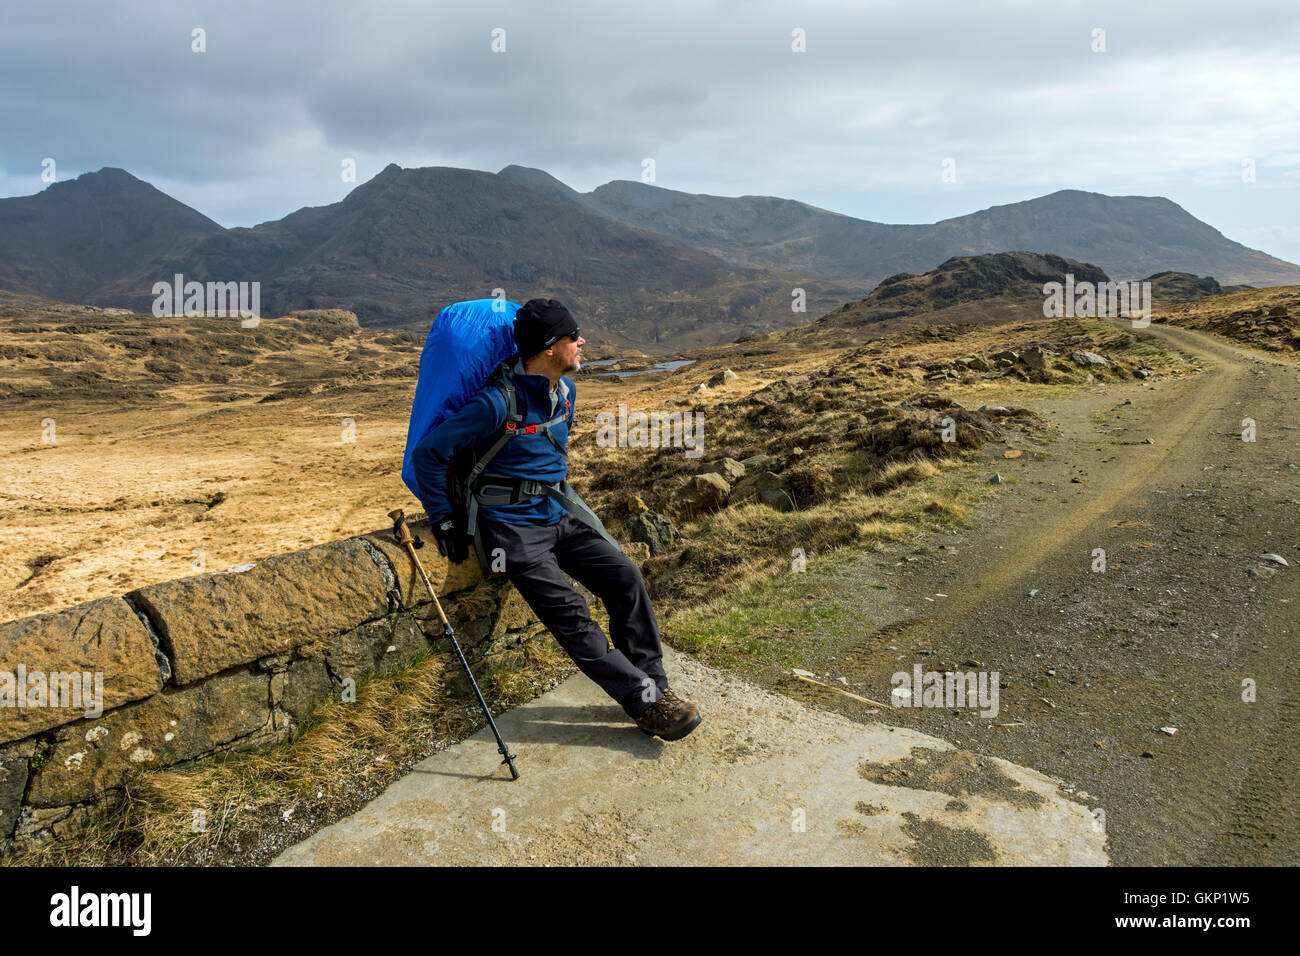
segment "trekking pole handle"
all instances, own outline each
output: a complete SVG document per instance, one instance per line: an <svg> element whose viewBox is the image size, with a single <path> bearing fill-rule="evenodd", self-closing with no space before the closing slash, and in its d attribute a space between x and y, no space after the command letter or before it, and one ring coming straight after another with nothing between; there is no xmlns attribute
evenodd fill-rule
<svg viewBox="0 0 1300 956"><path fill-rule="evenodd" d="M403 545L414 544L414 538L408 526L403 509L396 509L388 514L388 517L394 521L393 530L399 544Z"/></svg>

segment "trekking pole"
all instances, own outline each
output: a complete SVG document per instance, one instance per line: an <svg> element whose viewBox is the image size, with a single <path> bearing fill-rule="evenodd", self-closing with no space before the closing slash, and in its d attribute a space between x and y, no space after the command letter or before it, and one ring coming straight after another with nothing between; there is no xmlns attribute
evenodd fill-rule
<svg viewBox="0 0 1300 956"><path fill-rule="evenodd" d="M403 509L391 511L388 516L394 521L393 531L399 543L405 547L420 575L432 599L444 629L445 636L449 638L463 667L479 703L496 738L499 752L504 756L502 763L509 766L512 779L519 779L519 773L514 764L515 755L510 753L494 721L493 717L472 673L469 665L455 636L453 628L440 605L437 595L414 549L415 540L407 524Z"/></svg>

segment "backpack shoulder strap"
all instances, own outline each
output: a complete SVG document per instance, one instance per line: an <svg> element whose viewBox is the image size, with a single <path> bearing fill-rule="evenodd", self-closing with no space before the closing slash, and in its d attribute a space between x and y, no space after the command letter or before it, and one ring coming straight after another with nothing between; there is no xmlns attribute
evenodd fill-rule
<svg viewBox="0 0 1300 956"><path fill-rule="evenodd" d="M501 392L506 404L507 423L519 423L523 416L519 408L517 392L514 383L514 375L508 359L501 363L491 376L486 384L495 387Z"/></svg>

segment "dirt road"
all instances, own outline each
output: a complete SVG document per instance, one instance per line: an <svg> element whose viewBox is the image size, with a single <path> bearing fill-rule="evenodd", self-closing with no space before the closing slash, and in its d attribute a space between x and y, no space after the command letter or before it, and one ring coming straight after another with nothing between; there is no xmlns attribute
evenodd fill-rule
<svg viewBox="0 0 1300 956"><path fill-rule="evenodd" d="M855 642L808 634L808 669L846 679L851 690L878 700L889 700L892 673L913 669L998 672L1002 686L997 718L984 720L971 710L900 708L867 717L868 707L814 686L783 680L780 689L862 720L892 720L971 750L1034 768L1089 792L1105 811L1111 858L1118 864L1292 864L1300 862L1300 793L1297 788L1296 633L1300 615L1300 433L1296 416L1300 368L1185 329L1155 326L1142 332L1206 365L1201 373L1148 385L1114 385L1033 407L1060 426L1059 440L1009 461L1001 445L987 448L988 467L1020 485L983 510L974 529L925 548L868 556L837 573L873 626ZM1255 441L1243 441L1244 418L1254 421ZM1282 555L1291 567L1258 559L1267 552Z"/></svg>

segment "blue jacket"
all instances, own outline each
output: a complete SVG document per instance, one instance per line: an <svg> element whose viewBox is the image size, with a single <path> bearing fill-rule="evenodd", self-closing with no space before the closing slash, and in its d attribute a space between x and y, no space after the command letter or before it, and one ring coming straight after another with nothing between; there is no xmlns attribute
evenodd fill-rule
<svg viewBox="0 0 1300 956"><path fill-rule="evenodd" d="M452 513L446 485L449 458L497 433L506 422L506 402L497 387L484 387L455 414L424 435L412 453L418 495L432 524ZM576 385L565 375L556 390L556 409L551 411L550 380L545 376L525 373L517 354L513 368L518 408L523 417L520 427L543 423L567 408L568 417L550 431L566 450L576 402ZM567 460L542 432L531 435L521 434L508 441L486 470L490 473L509 475L550 483L562 482L567 476ZM558 501L545 495L509 506L496 507L480 506L480 518L516 525L554 525L568 513Z"/></svg>

